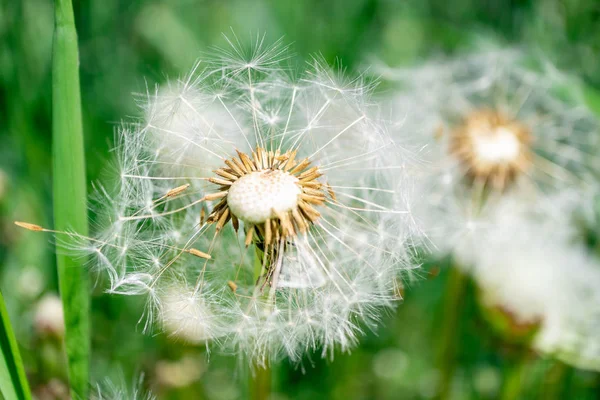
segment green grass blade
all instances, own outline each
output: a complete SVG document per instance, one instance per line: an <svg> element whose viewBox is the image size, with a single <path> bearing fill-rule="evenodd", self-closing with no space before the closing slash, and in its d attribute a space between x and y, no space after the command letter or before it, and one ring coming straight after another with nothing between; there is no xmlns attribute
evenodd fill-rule
<svg viewBox="0 0 600 400"><path fill-rule="evenodd" d="M7 399L20 399L27 400L31 399L31 395L22 361L14 333L12 329L2 294L0 292L0 349L2 357L0 361L0 397Z"/></svg>
<svg viewBox="0 0 600 400"><path fill-rule="evenodd" d="M71 0L55 0L55 29L53 43L52 83L53 93L53 180L55 229L73 231L83 235L87 235L86 183L79 80L77 37ZM89 278L83 264L85 260L57 251L59 286L64 308L66 333L65 342L68 361L68 372L72 398L88 398L90 346L89 299Z"/></svg>

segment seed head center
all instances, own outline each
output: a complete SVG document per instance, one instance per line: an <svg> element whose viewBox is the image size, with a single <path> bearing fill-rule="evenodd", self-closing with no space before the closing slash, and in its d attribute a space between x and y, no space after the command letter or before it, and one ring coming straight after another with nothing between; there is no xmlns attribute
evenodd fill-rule
<svg viewBox="0 0 600 400"><path fill-rule="evenodd" d="M460 161L465 168L467 177L488 183L497 189L503 189L531 166L531 135L528 128L522 123L494 110L476 110L465 117L460 125L453 131L450 143L450 153Z"/></svg>
<svg viewBox="0 0 600 400"><path fill-rule="evenodd" d="M296 159L296 150L288 151L282 154L279 150L270 152L258 146L250 155L236 150L238 156L224 161L227 166L214 171L217 176L207 179L218 186L218 191L204 196L203 200L220 200L213 208L205 222L215 224L218 233L230 220L236 233L241 219L244 223L246 236L245 243L246 247L255 242L268 247L277 243L284 244L287 238L306 233L311 226L317 222L321 214L315 207L325 205L328 196L335 202L335 195L330 185L317 181L322 175L317 166L312 166L308 158Z"/></svg>
<svg viewBox="0 0 600 400"><path fill-rule="evenodd" d="M473 141L474 151L478 158L489 163L501 164L510 163L519 157L521 150L521 143L513 131L508 128L500 126L485 132L474 132L473 137Z"/></svg>
<svg viewBox="0 0 600 400"><path fill-rule="evenodd" d="M279 215L284 214L298 207L298 196L302 193L298 183L299 179L287 172L280 170L265 169L267 170L256 171L243 176L237 180L231 185L227 198L227 202L232 214L244 222L252 224L260 224Z"/></svg>

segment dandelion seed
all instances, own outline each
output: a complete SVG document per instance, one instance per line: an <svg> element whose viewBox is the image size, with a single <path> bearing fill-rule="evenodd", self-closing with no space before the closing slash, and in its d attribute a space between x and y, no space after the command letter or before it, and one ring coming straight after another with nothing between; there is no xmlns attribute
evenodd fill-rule
<svg viewBox="0 0 600 400"><path fill-rule="evenodd" d="M228 281L227 284L231 290L232 291L235 293L237 289L237 284L234 284L236 283L232 281Z"/></svg>
<svg viewBox="0 0 600 400"><path fill-rule="evenodd" d="M189 188L190 184L185 184L176 188L169 190L166 195L168 197L173 197L178 195L183 192L188 188Z"/></svg>
<svg viewBox="0 0 600 400"><path fill-rule="evenodd" d="M45 229L38 225L24 222L16 221L15 220L15 225L16 225L25 229L33 231L45 231L43 230Z"/></svg>

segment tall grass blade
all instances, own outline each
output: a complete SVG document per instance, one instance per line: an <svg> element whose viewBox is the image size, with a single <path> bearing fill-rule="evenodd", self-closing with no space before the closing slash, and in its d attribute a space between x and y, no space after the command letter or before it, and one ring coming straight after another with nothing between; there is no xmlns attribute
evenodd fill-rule
<svg viewBox="0 0 600 400"><path fill-rule="evenodd" d="M55 229L73 231L83 235L87 235L86 183L79 80L77 37L71 0L55 0L55 28L53 42L52 84L53 92L53 180ZM89 278L83 264L85 260L57 251L59 286L64 308L66 333L65 342L68 361L68 372L72 398L88 398L90 340L89 307ZM69 238L65 239L67 247Z"/></svg>
<svg viewBox="0 0 600 400"><path fill-rule="evenodd" d="M0 350L1 354L0 365L0 398L9 399L16 399L31 400L31 394L26 377L24 368L14 333L12 329L2 294L0 292Z"/></svg>

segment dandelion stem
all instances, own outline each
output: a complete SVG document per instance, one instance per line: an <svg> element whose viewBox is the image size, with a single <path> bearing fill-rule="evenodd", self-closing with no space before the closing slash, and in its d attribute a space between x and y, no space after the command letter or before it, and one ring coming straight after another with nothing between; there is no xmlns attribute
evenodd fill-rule
<svg viewBox="0 0 600 400"><path fill-rule="evenodd" d="M500 400L515 400L520 397L522 386L523 388L524 372L528 364L528 355L527 351L524 351L515 362L510 366L505 374Z"/></svg>
<svg viewBox="0 0 600 400"><path fill-rule="evenodd" d="M553 365L549 368L544 377L542 396L544 399L551 400L558 400L564 397L563 394L565 391L567 384L569 372L569 367L564 363L560 361L555 361Z"/></svg>
<svg viewBox="0 0 600 400"><path fill-rule="evenodd" d="M250 398L254 400L265 400L270 396L272 384L271 367L268 360L263 360L263 363L256 363L250 376ZM260 279L264 272L263 261L264 253L257 248L256 249L254 263L254 281L260 286Z"/></svg>
<svg viewBox="0 0 600 400"><path fill-rule="evenodd" d="M450 397L456 361L458 329L461 308L463 296L466 285L466 276L455 266L451 266L445 292L443 314L442 331L438 356L438 367L441 373L438 394L440 399L444 400Z"/></svg>
<svg viewBox="0 0 600 400"><path fill-rule="evenodd" d="M251 399L256 400L264 400L270 397L271 391L272 382L271 369L267 364L263 366L256 366L252 379L251 384Z"/></svg>
<svg viewBox="0 0 600 400"><path fill-rule="evenodd" d="M52 129L53 133L53 180L55 229L61 231L72 231L77 234L87 236L87 221L86 186L79 77L79 58L77 44L77 37L71 0L54 0L55 26L53 41L52 81L53 99ZM90 341L89 340L89 278L83 266L84 260L63 254L57 253L57 261L60 293L63 301L66 331L65 340L68 364L68 372L72 398L88 398ZM70 236L65 236L66 243L75 239Z"/></svg>

